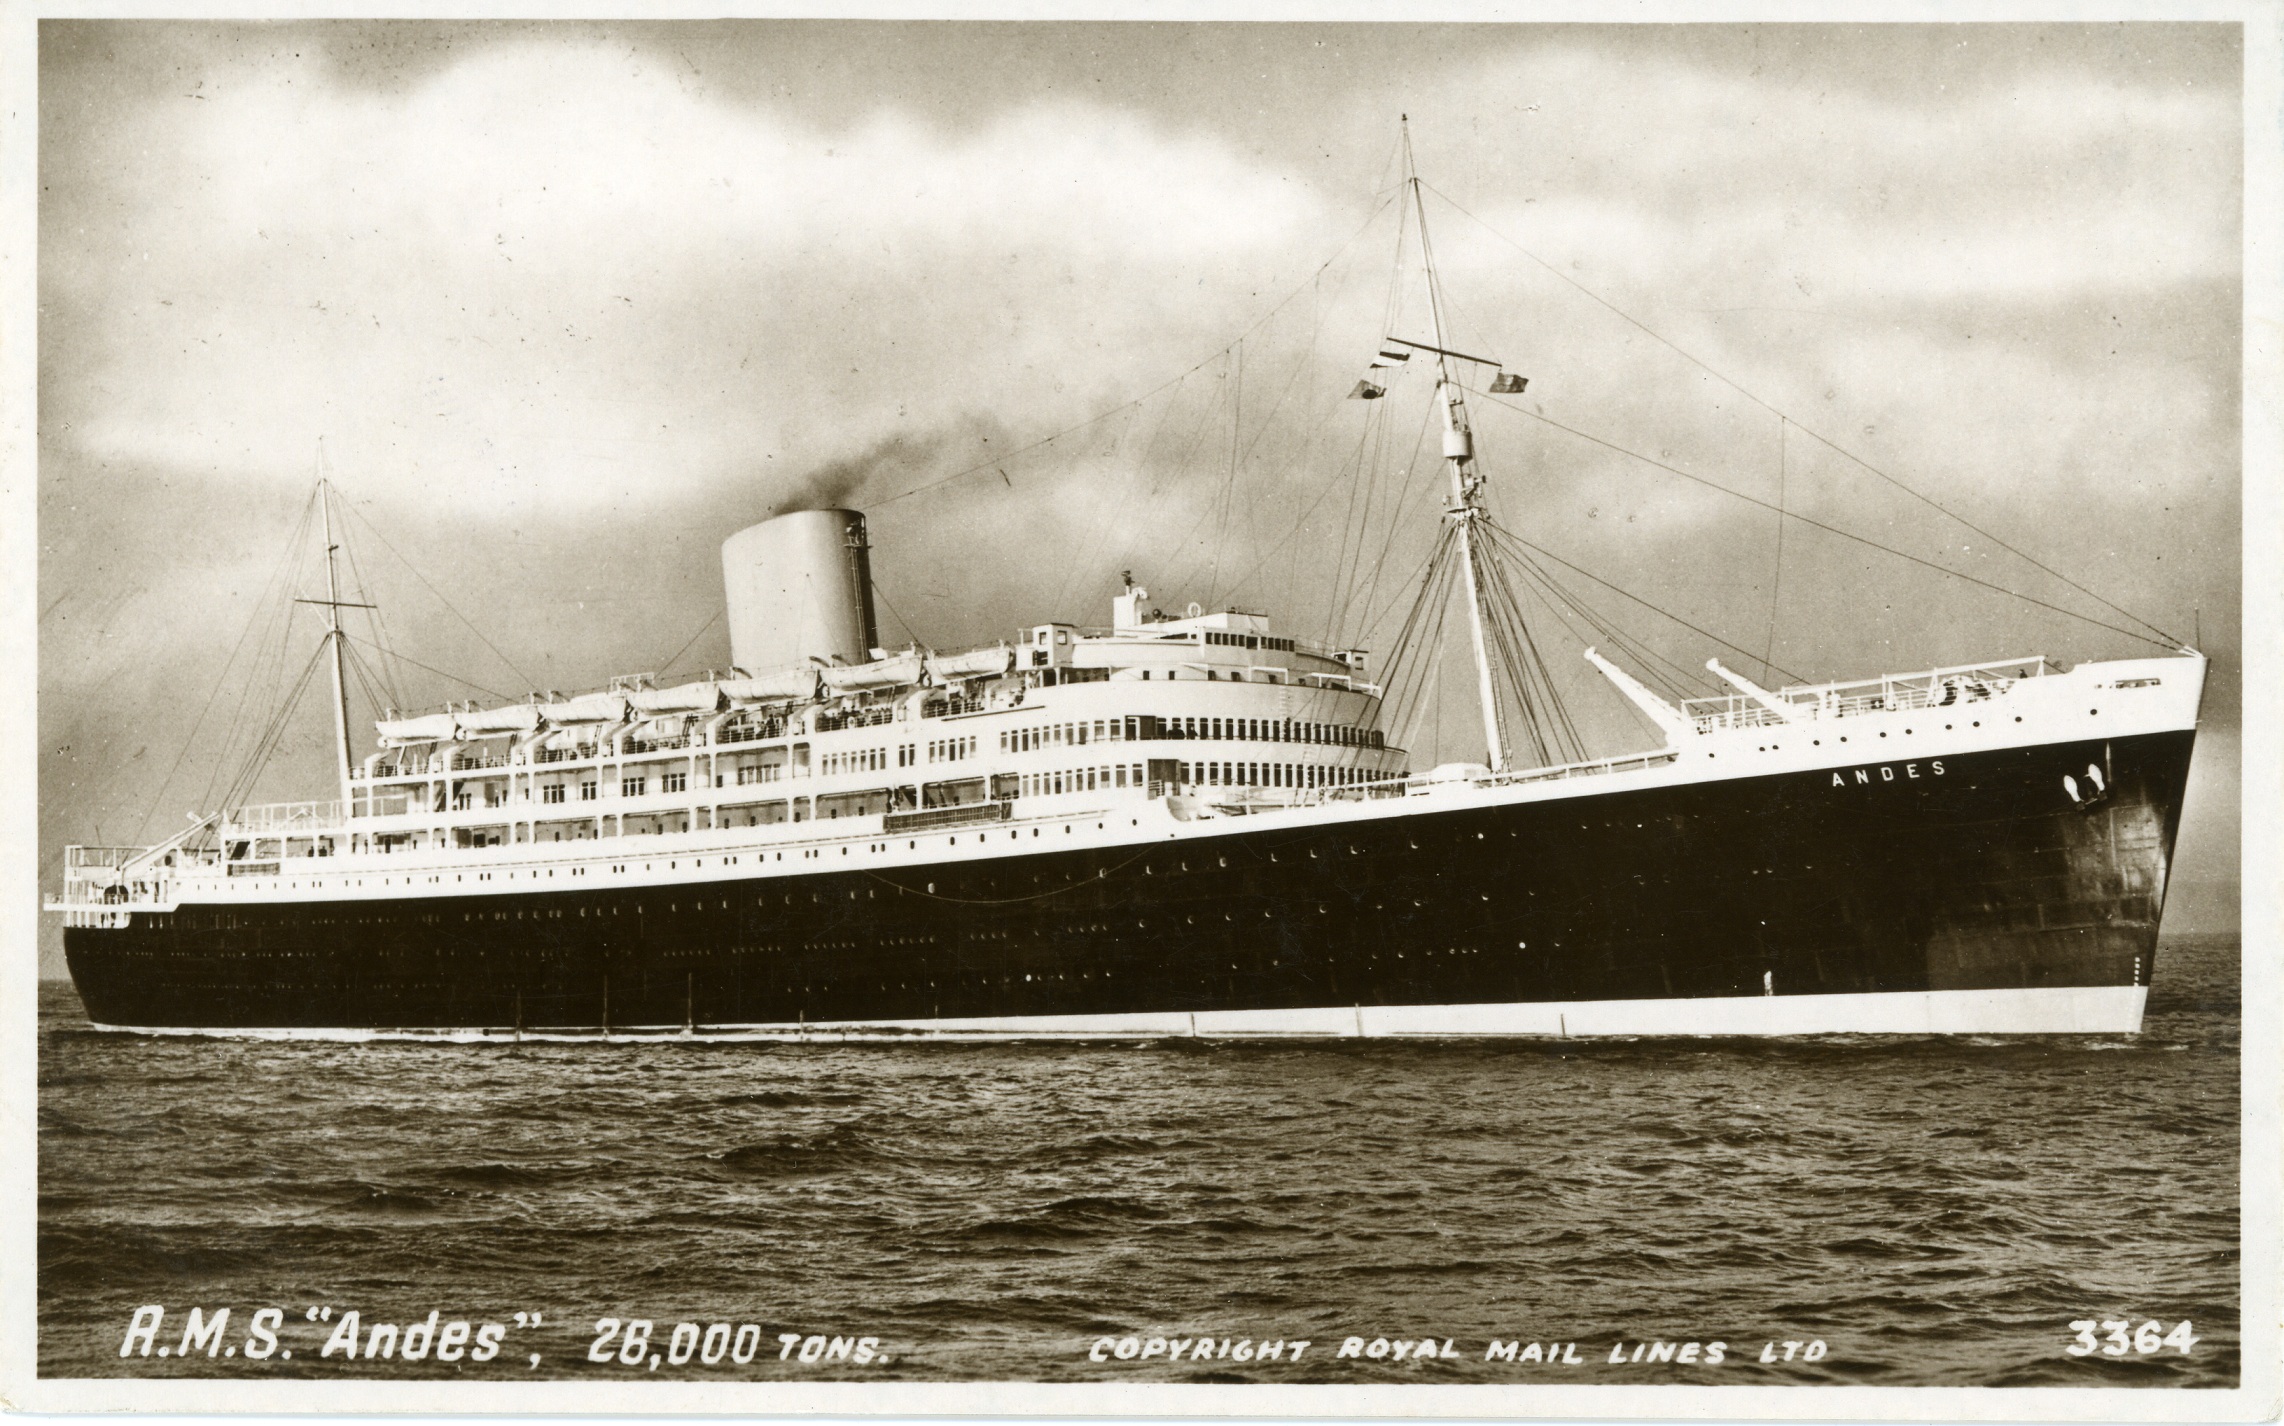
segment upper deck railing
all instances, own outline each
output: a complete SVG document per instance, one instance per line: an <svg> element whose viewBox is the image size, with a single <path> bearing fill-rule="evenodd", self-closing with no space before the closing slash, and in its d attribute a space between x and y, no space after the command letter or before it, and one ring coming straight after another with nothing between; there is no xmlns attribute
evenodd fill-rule
<svg viewBox="0 0 2284 1426"><path fill-rule="evenodd" d="M88 914L96 908L116 908L123 916L125 909L171 902L177 877L185 868L212 868L221 864L220 849L161 845L157 847L66 846L63 884L49 908L72 913L76 925L117 925L125 922L109 920L110 910L91 920Z"/></svg>
<svg viewBox="0 0 2284 1426"><path fill-rule="evenodd" d="M1744 693L1684 701L1682 709L1701 731L1784 726L1793 722L1942 707L1986 701L2003 695L2022 679L2046 676L2050 671L2045 656L1934 669L1921 672L1817 685L1795 685L1771 692L1786 708L1781 712Z"/></svg>
<svg viewBox="0 0 2284 1426"><path fill-rule="evenodd" d="M1678 753L1670 748L1653 751L1496 773L1485 770L1476 774L1439 777L1431 773L1379 779L1350 785L1303 790L1291 800L1298 805L1332 802L1348 802L1409 796L1457 786L1501 787L1646 770L1676 762Z"/></svg>
<svg viewBox="0 0 2284 1426"><path fill-rule="evenodd" d="M220 819L227 835L262 837L298 836L339 829L346 825L341 801L332 799L246 806L229 811Z"/></svg>

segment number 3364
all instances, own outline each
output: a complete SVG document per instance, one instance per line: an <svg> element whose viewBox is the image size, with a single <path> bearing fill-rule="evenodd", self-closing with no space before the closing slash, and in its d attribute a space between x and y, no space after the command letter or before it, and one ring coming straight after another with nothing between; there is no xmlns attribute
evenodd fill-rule
<svg viewBox="0 0 2284 1426"><path fill-rule="evenodd" d="M2151 1355L2170 1345L2186 1356L2198 1338L2193 1334L2191 1322L2184 1320L2167 1333L2156 1320L2143 1321L2137 1328L2131 1321L2081 1319L2068 1324L2076 1339L2064 1349L2070 1355L2082 1357L2098 1353L2112 1357L2123 1357L2129 1354Z"/></svg>

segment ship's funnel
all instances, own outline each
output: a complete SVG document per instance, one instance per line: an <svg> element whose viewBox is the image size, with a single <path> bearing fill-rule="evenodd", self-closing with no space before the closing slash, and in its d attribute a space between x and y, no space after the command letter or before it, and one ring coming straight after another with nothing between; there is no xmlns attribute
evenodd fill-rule
<svg viewBox="0 0 2284 1426"><path fill-rule="evenodd" d="M749 672L779 669L814 660L860 664L869 661L877 639L864 517L853 510L828 509L789 513L743 529L723 542L722 559L733 663Z"/></svg>

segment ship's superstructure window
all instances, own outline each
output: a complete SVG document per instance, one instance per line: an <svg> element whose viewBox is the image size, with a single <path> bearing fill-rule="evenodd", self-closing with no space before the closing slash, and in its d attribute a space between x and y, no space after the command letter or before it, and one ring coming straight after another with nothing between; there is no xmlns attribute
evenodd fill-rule
<svg viewBox="0 0 2284 1426"><path fill-rule="evenodd" d="M598 793L598 783L594 780L583 780L580 784L579 800L586 801L596 800Z"/></svg>
<svg viewBox="0 0 2284 1426"><path fill-rule="evenodd" d="M647 784L647 778L636 776L621 776L619 790L621 797L632 797L644 795Z"/></svg>
<svg viewBox="0 0 2284 1426"><path fill-rule="evenodd" d="M666 794L687 791L687 774L683 772L670 772L661 776L661 791Z"/></svg>

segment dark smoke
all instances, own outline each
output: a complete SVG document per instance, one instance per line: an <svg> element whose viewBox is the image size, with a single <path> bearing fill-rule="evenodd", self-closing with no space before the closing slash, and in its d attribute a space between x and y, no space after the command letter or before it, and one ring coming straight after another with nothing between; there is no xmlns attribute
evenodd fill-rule
<svg viewBox="0 0 2284 1426"><path fill-rule="evenodd" d="M951 430L925 434L896 434L882 439L860 453L828 463L802 478L795 488L769 508L772 516L807 510L839 508L861 508L860 493L881 497L896 495L940 473L940 457L955 438Z"/></svg>

